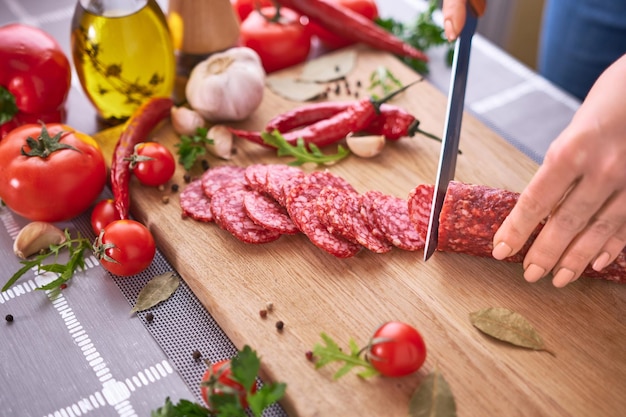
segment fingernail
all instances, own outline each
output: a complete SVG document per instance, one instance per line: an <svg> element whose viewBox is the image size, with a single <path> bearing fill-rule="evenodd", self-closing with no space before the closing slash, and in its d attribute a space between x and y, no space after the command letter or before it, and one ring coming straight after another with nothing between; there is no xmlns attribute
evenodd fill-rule
<svg viewBox="0 0 626 417"><path fill-rule="evenodd" d="M596 258L592 265L592 269L599 272L606 267L610 259L610 254L607 252L603 252Z"/></svg>
<svg viewBox="0 0 626 417"><path fill-rule="evenodd" d="M531 282L535 282L542 278L545 275L546 271L545 269L539 266L534 264L530 264L526 269L524 273L524 277L526 281Z"/></svg>
<svg viewBox="0 0 626 417"><path fill-rule="evenodd" d="M560 268L553 278L553 285L558 288L564 287L571 282L574 281L574 277L575 275L574 271L570 270L566 268Z"/></svg>
<svg viewBox="0 0 626 417"><path fill-rule="evenodd" d="M495 259L500 260L502 260L511 255L512 250L513 249L504 242L500 242L493 248L492 255Z"/></svg>
<svg viewBox="0 0 626 417"><path fill-rule="evenodd" d="M451 20L447 18L444 22L444 30L446 37L449 42L452 42L456 40L456 31L454 30L454 26Z"/></svg>

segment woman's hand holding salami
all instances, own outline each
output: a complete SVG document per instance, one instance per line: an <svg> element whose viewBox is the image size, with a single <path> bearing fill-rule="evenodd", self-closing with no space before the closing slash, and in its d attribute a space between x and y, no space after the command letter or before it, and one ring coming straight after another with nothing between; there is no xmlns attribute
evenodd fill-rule
<svg viewBox="0 0 626 417"><path fill-rule="evenodd" d="M589 263L596 270L601 270L615 259L626 245L626 107L623 100L626 95L626 54L613 64L596 82L570 124L550 146L543 164L520 197L517 204L495 235L493 255L496 259L503 259L518 252L539 224L548 217L547 222L530 248L524 260L525 279L533 283L553 271L553 284L562 287L577 279ZM451 41L457 38L465 24L467 0L444 0L442 9L446 36Z"/></svg>
<svg viewBox="0 0 626 417"><path fill-rule="evenodd" d="M519 201L495 235L493 257L502 259L518 251L539 223L548 216L548 220L524 259L525 280L533 282L554 271L554 286L562 287L577 279L589 263L598 272L613 261L626 245L626 107L623 102L626 91L626 54L609 68L598 80L568 126L550 146L543 164L520 197Z"/></svg>

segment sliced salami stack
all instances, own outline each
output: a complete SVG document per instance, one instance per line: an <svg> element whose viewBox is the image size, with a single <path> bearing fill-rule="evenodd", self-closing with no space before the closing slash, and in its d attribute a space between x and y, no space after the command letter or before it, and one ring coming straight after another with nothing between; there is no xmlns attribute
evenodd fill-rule
<svg viewBox="0 0 626 417"><path fill-rule="evenodd" d="M519 194L514 192L481 185L474 185L453 181L448 186L439 220L438 250L442 251L462 253L482 257L491 257L493 246L492 241L496 231L516 204ZM434 187L430 185L419 185L411 192L408 199L408 207L410 219L414 223L419 235L425 238L427 232L429 215ZM626 251L622 251L615 261L600 272L594 271L590 266L582 275L591 278L599 278L626 284ZM516 254L505 260L520 263L543 225L539 225L524 247Z"/></svg>
<svg viewBox="0 0 626 417"><path fill-rule="evenodd" d="M424 243L409 220L407 200L372 190L361 195L344 179L328 171L317 171L306 173L299 168L280 164L254 164L245 168L236 166L221 166L209 169L198 179L190 183L180 194L180 203L183 214L198 221L213 222L245 243L265 243L273 241L285 234L304 233L315 246L341 259L351 257L364 249L377 253L386 253L394 247L412 251L423 249Z"/></svg>

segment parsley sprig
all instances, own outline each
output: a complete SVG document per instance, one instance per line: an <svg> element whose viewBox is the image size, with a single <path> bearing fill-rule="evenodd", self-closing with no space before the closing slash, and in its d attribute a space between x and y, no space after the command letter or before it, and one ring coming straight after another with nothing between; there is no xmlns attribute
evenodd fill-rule
<svg viewBox="0 0 626 417"><path fill-rule="evenodd" d="M179 157L178 162L188 171L192 168L196 161L207 152L206 145L211 145L214 143L213 139L207 137L208 129L204 127L199 127L194 135L191 136L187 135L181 135L178 143L174 145L178 148L177 153Z"/></svg>
<svg viewBox="0 0 626 417"><path fill-rule="evenodd" d="M344 352L340 346L328 335L322 332L321 335L324 344L316 344L313 350L313 354L315 359L315 368L317 369L333 362L339 362L344 364L340 368L333 376L334 379L338 379L348 373L353 369L357 367L365 368L357 373L358 377L366 378L379 375L379 372L373 367L369 361L362 356L367 348L360 348L353 339L349 339L349 353Z"/></svg>
<svg viewBox="0 0 626 417"><path fill-rule="evenodd" d="M383 28L419 50L424 51L437 46L448 44L443 28L433 21L433 14L438 7L438 0L430 0L426 9L418 15L415 21L409 24L402 23L392 18L384 19L377 19L376 23ZM427 63L413 58L406 57L402 58L403 62L421 74L428 74L428 69ZM446 59L448 64L451 65L453 54L453 44L449 44Z"/></svg>
<svg viewBox="0 0 626 417"><path fill-rule="evenodd" d="M51 282L38 288L40 290L59 290L61 285L69 281L78 269L84 269L84 251L92 248L92 243L89 239L81 237L80 232L75 239L71 237L67 228L64 232L66 239L64 243L50 245L49 250L39 254L31 259L24 260L20 262L23 266L7 281L0 291L6 291L31 269L36 268L38 273L42 271L59 274L57 278ZM57 262L60 252L66 249L69 251L69 260L65 264ZM44 261L50 257L54 257L54 263L44 264Z"/></svg>
<svg viewBox="0 0 626 417"><path fill-rule="evenodd" d="M246 399L253 416L261 417L264 409L281 399L284 395L286 387L285 383L265 383L257 392L251 393L252 386L256 383L256 378L260 369L260 360L256 353L250 346L246 345L230 362L231 378L242 385L248 393ZM171 402L170 397L166 398L164 406L151 413L151 417L247 417L248 415L239 401L237 392L224 386L219 386L219 393L210 395L209 401L212 405L212 411L201 405L184 399L175 404ZM215 392L216 384L220 384L217 377L201 384L209 386L209 392Z"/></svg>
<svg viewBox="0 0 626 417"><path fill-rule="evenodd" d="M273 133L264 132L260 135L265 143L277 149L277 156L291 156L296 158L287 165L300 166L306 163L314 163L319 165L326 164L331 164L347 157L350 153L348 149L340 145L337 148L337 153L333 154L326 154L322 153L318 146L312 143L306 144L302 138L298 139L295 145L290 144L276 129Z"/></svg>

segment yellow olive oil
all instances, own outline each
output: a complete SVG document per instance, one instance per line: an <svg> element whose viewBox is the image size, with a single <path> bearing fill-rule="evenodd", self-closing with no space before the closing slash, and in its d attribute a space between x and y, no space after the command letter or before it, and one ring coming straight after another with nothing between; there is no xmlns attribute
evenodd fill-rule
<svg viewBox="0 0 626 417"><path fill-rule="evenodd" d="M73 60L77 75L86 94L97 110L100 118L107 123L113 124L121 122L131 116L138 106L151 97L171 97L175 79L175 57L171 39L165 17L155 0L78 0L72 22L71 43Z"/></svg>

